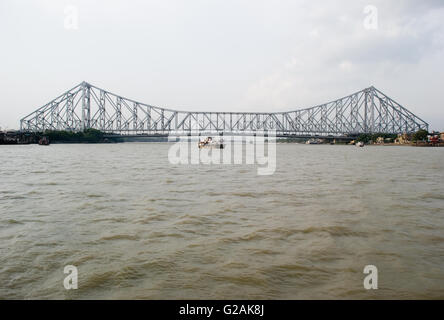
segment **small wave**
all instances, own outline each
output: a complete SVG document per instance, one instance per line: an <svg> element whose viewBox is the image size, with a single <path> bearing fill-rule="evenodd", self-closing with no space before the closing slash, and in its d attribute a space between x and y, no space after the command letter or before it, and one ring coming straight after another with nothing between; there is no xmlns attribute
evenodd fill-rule
<svg viewBox="0 0 444 320"><path fill-rule="evenodd" d="M86 197L89 198L100 198L104 196L100 194L99 194L87 194Z"/></svg>
<svg viewBox="0 0 444 320"><path fill-rule="evenodd" d="M444 194L440 193L431 193L427 192L429 193L425 193L420 196L421 199L431 199L440 200L444 200Z"/></svg>
<svg viewBox="0 0 444 320"><path fill-rule="evenodd" d="M126 222L127 220L126 218L122 217L110 217L108 218L101 218L91 220L94 222Z"/></svg>
<svg viewBox="0 0 444 320"><path fill-rule="evenodd" d="M226 238L220 239L224 242L235 242L252 241L261 240L265 238L263 234L262 236L259 232L253 232L248 234L240 236Z"/></svg>
<svg viewBox="0 0 444 320"><path fill-rule="evenodd" d="M122 234L118 234L118 235L105 236L99 239L102 240L138 240L139 238L139 237L135 235Z"/></svg>
<svg viewBox="0 0 444 320"><path fill-rule="evenodd" d="M14 219L10 219L5 221L7 225L8 224L25 224L22 222L18 221Z"/></svg>
<svg viewBox="0 0 444 320"><path fill-rule="evenodd" d="M223 196L224 194L224 193L209 191L205 194L211 197Z"/></svg>
<svg viewBox="0 0 444 320"><path fill-rule="evenodd" d="M2 200L17 200L26 199L26 197L21 195L13 195L9 196L4 196L0 198Z"/></svg>
<svg viewBox="0 0 444 320"><path fill-rule="evenodd" d="M249 267L248 264L243 263L239 262L231 261L223 264L223 268L225 269L226 268L243 269L245 269Z"/></svg>
<svg viewBox="0 0 444 320"><path fill-rule="evenodd" d="M272 268L276 271L304 271L311 272L317 270L319 270L318 269L311 265L291 264L283 264L281 265L276 265Z"/></svg>
<svg viewBox="0 0 444 320"><path fill-rule="evenodd" d="M30 191L25 195L34 195L41 194L41 192L34 190Z"/></svg>
<svg viewBox="0 0 444 320"><path fill-rule="evenodd" d="M180 216L176 222L174 223L177 225L208 225L213 224L213 220L207 217L196 215L185 214L185 215Z"/></svg>
<svg viewBox="0 0 444 320"><path fill-rule="evenodd" d="M48 186L53 186L60 185L60 183L58 182L52 181L48 181L50 182L45 182L41 183L41 185Z"/></svg>
<svg viewBox="0 0 444 320"><path fill-rule="evenodd" d="M229 283L243 286L247 285L264 287L268 284L266 279L260 275L248 274L241 274L236 276L232 275L227 275L215 276L216 280L221 282L222 283Z"/></svg>
<svg viewBox="0 0 444 320"><path fill-rule="evenodd" d="M342 226L337 226L317 227L313 226L302 230L302 232L306 234L311 233L315 233L324 232L328 233L333 236L364 236L367 235L363 232L358 232L354 231L349 228Z"/></svg>
<svg viewBox="0 0 444 320"><path fill-rule="evenodd" d="M369 180L356 180L352 183L355 185L366 185L371 183L371 181Z"/></svg>
<svg viewBox="0 0 444 320"><path fill-rule="evenodd" d="M156 198L158 199L153 198L152 199L148 199L145 201L154 202L192 202L195 200L191 199L187 199L169 198Z"/></svg>
<svg viewBox="0 0 444 320"><path fill-rule="evenodd" d="M236 193L231 193L231 195L239 197L243 197L256 198L258 197L258 194L257 193L247 192L234 192Z"/></svg>
<svg viewBox="0 0 444 320"><path fill-rule="evenodd" d="M162 215L154 215L135 221L138 224L149 224L153 222L163 221L167 219Z"/></svg>
<svg viewBox="0 0 444 320"><path fill-rule="evenodd" d="M96 272L81 282L81 286L83 290L93 288L108 286L118 286L123 285L129 280L133 280L141 278L143 275L141 271L137 268L131 266L127 266L117 270L102 272Z"/></svg>
<svg viewBox="0 0 444 320"><path fill-rule="evenodd" d="M279 252L274 250L268 249L253 249L252 248L251 253L258 255L274 255L279 254Z"/></svg>
<svg viewBox="0 0 444 320"><path fill-rule="evenodd" d="M181 234L176 232L170 232L166 233L155 231L150 234L150 239L157 238L166 238L164 237L173 238L183 238L185 237Z"/></svg>
<svg viewBox="0 0 444 320"><path fill-rule="evenodd" d="M436 244L440 244L444 243L444 238L443 236L435 235L426 235L428 236L424 236L424 239L429 242Z"/></svg>
<svg viewBox="0 0 444 320"><path fill-rule="evenodd" d="M7 190L0 190L0 194L12 194L16 191Z"/></svg>

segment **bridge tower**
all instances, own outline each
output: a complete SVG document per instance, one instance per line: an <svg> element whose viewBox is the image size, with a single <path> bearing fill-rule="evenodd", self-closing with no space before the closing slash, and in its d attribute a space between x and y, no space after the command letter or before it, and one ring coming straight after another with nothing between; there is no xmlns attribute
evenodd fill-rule
<svg viewBox="0 0 444 320"><path fill-rule="evenodd" d="M82 82L81 86L82 88L82 114L81 125L82 131L91 128L91 114L90 93L90 88L91 86L86 82Z"/></svg>

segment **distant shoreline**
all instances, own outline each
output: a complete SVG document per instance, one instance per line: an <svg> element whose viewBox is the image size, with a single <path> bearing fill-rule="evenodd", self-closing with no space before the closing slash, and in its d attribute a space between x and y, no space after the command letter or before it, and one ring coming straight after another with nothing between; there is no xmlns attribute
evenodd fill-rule
<svg viewBox="0 0 444 320"><path fill-rule="evenodd" d="M167 136L139 136L111 135L96 129L88 129L80 132L56 130L41 132L22 132L18 131L10 132L0 132L0 145L14 145L41 144L42 140L49 140L49 144L103 144L133 142L170 142ZM424 130L416 133L407 135L385 134L362 134L356 137L347 137L339 138L315 136L311 138L305 137L276 137L276 143L283 144L306 144L310 141L309 145L354 145L358 142L362 142L367 146L401 146L424 147L444 147L444 141L440 139L433 141L426 141L428 133ZM418 133L422 134L420 139Z"/></svg>
<svg viewBox="0 0 444 320"><path fill-rule="evenodd" d="M55 144L60 145L65 144L69 145L80 144L110 144L133 143L174 143L173 141L163 140L158 139L149 141L147 139L143 140L132 140L120 141L111 139L106 141L51 141L51 144ZM393 147L391 146L400 147L444 147L444 143L439 143L435 145L423 143L419 144L412 143L408 144L384 143L386 144L365 144L365 147ZM281 141L277 140L276 143L281 145L288 144L304 145L315 146L325 145L332 146L347 146L354 147L354 144L340 143L327 143L311 144L307 144L303 142L295 142ZM38 144L38 142L0 142L0 146L5 145L15 146L32 145Z"/></svg>

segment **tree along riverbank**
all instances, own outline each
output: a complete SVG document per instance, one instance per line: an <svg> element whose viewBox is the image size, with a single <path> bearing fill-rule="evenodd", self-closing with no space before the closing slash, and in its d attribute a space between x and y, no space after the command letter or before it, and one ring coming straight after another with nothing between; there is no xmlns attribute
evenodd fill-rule
<svg viewBox="0 0 444 320"><path fill-rule="evenodd" d="M16 131L0 132L0 145L10 145L33 144L39 143L42 138L46 139L51 143L105 143L128 142L136 141L141 142L153 142L167 141L167 138L145 137L137 137L113 136L96 129L89 129L79 132L59 130L47 130L44 132L24 132ZM440 139L429 141L431 136L426 130L421 130L412 134L385 134L381 133L369 134L361 134L354 141L349 137L340 138L336 139L327 137L319 137L315 140L319 140L317 144L354 144L357 142L363 142L368 145L400 145L423 146L443 146L444 142ZM285 143L305 143L308 139L300 138L279 138L276 142Z"/></svg>
<svg viewBox="0 0 444 320"><path fill-rule="evenodd" d="M82 132L77 132L53 130L48 130L44 132L22 132L18 131L0 132L0 144L14 145L29 144L36 144L43 138L48 139L50 143L101 143L120 142L118 138L114 138L104 137L104 133L95 129L88 129Z"/></svg>

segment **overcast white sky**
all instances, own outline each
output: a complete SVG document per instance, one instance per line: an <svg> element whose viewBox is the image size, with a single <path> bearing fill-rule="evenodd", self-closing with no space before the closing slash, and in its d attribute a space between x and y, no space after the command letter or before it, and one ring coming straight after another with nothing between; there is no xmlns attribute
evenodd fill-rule
<svg viewBox="0 0 444 320"><path fill-rule="evenodd" d="M19 128L19 119L84 80L123 96L154 105L186 110L231 111L278 111L293 110L323 103L373 85L431 124L431 129L444 130L443 86L444 82L444 0L392 0L280 1L182 0L136 1L96 0L0 0L0 127ZM378 8L378 28L369 30L364 27L364 9L368 4ZM78 29L67 29L65 9L71 4L78 9Z"/></svg>

